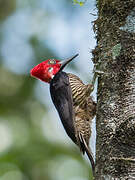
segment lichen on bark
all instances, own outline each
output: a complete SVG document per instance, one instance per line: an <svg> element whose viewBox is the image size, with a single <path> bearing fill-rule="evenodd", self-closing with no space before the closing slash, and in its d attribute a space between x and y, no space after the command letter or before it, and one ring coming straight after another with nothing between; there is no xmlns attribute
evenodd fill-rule
<svg viewBox="0 0 135 180"><path fill-rule="evenodd" d="M98 18L95 22L94 29L96 32L97 41L97 45L93 53L94 56L93 61L95 65L100 71L104 72L98 78L98 86L97 99L98 101L97 110L96 127L97 131L96 154L96 165L95 180L113 180L120 179L124 180L131 179L135 179L135 32L134 28L135 26L134 22L135 14L135 0L97 0L98 14Z"/></svg>

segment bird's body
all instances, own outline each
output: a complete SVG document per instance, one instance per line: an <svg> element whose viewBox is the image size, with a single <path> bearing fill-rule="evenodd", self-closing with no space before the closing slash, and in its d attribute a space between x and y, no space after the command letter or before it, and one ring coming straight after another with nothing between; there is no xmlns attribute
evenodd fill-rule
<svg viewBox="0 0 135 180"><path fill-rule="evenodd" d="M72 93L73 105L73 107L75 115L75 119L76 135L78 145L83 153L85 152L85 150L81 144L79 138L79 134L81 134L86 142L87 146L89 146L89 141L91 134L91 124L96 112L96 104L92 99L90 96L91 91L92 93L93 87L91 84L86 85L81 81L79 77L73 74L69 73L68 74L69 80Z"/></svg>
<svg viewBox="0 0 135 180"><path fill-rule="evenodd" d="M59 71L51 81L50 84L50 91L53 102L58 112L63 125L69 137L71 138L73 142L79 146L81 152L85 153L86 152L91 162L93 170L94 168L94 162L93 158L92 153L89 147L89 141L91 134L91 124L92 120L95 115L96 111L96 104L92 99L90 96L91 91L93 90L93 86L91 84L85 85L76 75Z"/></svg>
<svg viewBox="0 0 135 180"><path fill-rule="evenodd" d="M76 142L75 130L74 119L74 113L73 106L72 93L69 81L68 75L64 72L61 72L61 71L57 73L51 81L50 84L50 92L52 100L57 110L63 125L68 135L72 140L75 144Z"/></svg>
<svg viewBox="0 0 135 180"><path fill-rule="evenodd" d="M93 87L91 84L85 85L76 75L68 73L66 73L62 71L66 64L78 55L76 55L67 61L64 65L60 66L59 70L55 71L55 74L51 74L54 70L55 64L57 64L57 68L58 70L58 63L54 60L52 61L55 61L51 67L51 72L50 70L50 66L48 69L48 64L52 64L50 62L49 60L46 61L48 70L45 69L45 73L43 73L43 69L40 70L41 64L37 65L31 72L32 76L34 76L44 81L45 82L49 82L50 84L50 92L52 100L57 110L63 125L68 135L72 140L73 142L79 146L81 152L85 153L86 152L91 162L92 168L94 172L94 162L93 157L91 151L89 147L89 141L91 133L91 123L96 113L96 104L92 99L90 96L91 91L92 93ZM42 71L42 79L41 77L41 73L39 76L38 73ZM47 73L49 73L49 81L47 78Z"/></svg>

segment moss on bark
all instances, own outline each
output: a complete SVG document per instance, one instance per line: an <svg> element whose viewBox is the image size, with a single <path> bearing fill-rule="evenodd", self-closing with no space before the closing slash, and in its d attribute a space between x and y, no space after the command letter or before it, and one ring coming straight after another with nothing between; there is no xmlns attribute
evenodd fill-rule
<svg viewBox="0 0 135 180"><path fill-rule="evenodd" d="M120 179L124 180L129 179L135 179L135 19L135 0L97 0L98 14L98 18L95 22L94 30L96 31L97 37L97 45L93 53L94 57L93 60L95 67L104 72L98 79L98 100L97 117L96 124L97 132L96 155L96 175L95 179L99 180L110 179L108 180L116 179Z"/></svg>

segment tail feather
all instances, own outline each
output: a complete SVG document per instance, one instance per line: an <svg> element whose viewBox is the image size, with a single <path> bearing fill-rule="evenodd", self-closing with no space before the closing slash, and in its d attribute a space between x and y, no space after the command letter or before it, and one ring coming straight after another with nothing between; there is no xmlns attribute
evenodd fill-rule
<svg viewBox="0 0 135 180"><path fill-rule="evenodd" d="M92 168L93 174L95 170L95 164L94 159L92 153L85 140L82 135L82 134L79 133L79 136L80 140L84 147L82 148L86 150L85 151L90 161Z"/></svg>

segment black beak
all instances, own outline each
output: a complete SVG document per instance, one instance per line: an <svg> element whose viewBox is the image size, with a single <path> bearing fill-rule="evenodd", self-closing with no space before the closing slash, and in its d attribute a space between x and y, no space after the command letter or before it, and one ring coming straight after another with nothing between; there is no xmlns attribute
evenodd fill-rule
<svg viewBox="0 0 135 180"><path fill-rule="evenodd" d="M63 70L66 65L79 55L80 54L77 54L73 56L72 57L65 60L61 62L59 62L61 65L60 71Z"/></svg>

